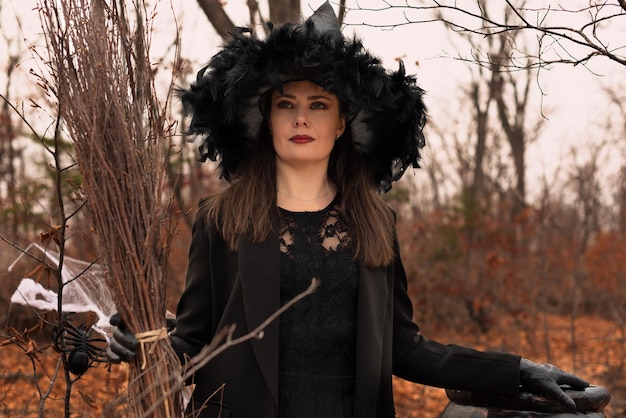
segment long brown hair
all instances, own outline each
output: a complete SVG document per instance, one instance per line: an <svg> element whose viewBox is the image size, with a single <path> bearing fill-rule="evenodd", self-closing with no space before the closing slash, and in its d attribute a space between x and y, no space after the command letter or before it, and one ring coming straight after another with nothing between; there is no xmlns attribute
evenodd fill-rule
<svg viewBox="0 0 626 418"><path fill-rule="evenodd" d="M339 210L348 222L356 260L369 267L385 266L394 260L394 217L392 212L377 192L371 176L365 163L352 144L351 134L349 126L336 144L331 154L328 171L329 178L336 186L341 199ZM240 237L244 236L253 242L262 242L276 230L275 221L277 217L275 153L273 149L269 131L265 125L260 130L255 148L250 151L246 160L242 162L230 186L213 198L206 201L207 216L218 228L232 250L236 250Z"/></svg>

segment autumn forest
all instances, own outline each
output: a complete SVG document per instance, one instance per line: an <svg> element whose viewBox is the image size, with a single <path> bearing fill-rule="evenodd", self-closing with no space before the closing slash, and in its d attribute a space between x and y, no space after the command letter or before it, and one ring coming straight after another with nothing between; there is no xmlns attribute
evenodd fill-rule
<svg viewBox="0 0 626 418"><path fill-rule="evenodd" d="M398 214L398 233L417 324L428 338L483 349L513 352L536 361L552 363L610 391L613 399L605 411L607 417L626 417L626 96L623 82L595 85L604 107L577 146L559 147L558 127L548 129L551 109L542 107L540 73L554 67L593 67L599 61L608 68L626 69L626 43L609 28L624 27L626 8L623 1L584 2L572 10L532 7L525 2L472 1L462 8L455 2L415 1L409 22L416 32L427 22L433 22L474 53L455 62L466 74L450 103L432 103L426 133L427 142L422 167L410 171L383 197ZM92 275L102 278L102 227L94 227L93 212L110 201L90 195L80 152L72 136L59 66L55 67L53 39L64 40L64 31L53 31L51 12L86 0L62 0L57 7L37 0L30 16L48 36L27 39L0 26L0 236L0 415L10 417L72 417L119 416L117 405L126 402L129 367L103 363L104 337L89 328L99 322L98 311L74 313L53 297L51 309L37 308L35 300L44 301L44 292L30 299L16 291L26 277L34 287L81 300L71 289ZM153 57L149 81L156 86L154 118L163 130L161 179L133 178L139 194L145 192L147 181L157 182L164 210L159 212L156 262L162 263L163 305L172 313L184 285L187 252L198 200L227 186L215 164L198 162L195 146L185 135L185 120L172 87L193 81L198 65L176 51L185 40L172 37L161 56ZM444 390L405 382L394 380L398 417L438 417L448 401ZM247 19L261 29L263 21L290 21L300 14L301 5L289 0L271 0L262 6L252 1ZM215 38L225 38L235 25L224 2L200 0L192 8L210 23ZM546 157L554 167L548 173L528 158L543 141L562 151ZM87 298L106 313L115 299L100 288L89 288ZM351 26L350 13L361 6L344 0L337 3L339 18ZM12 19L10 2L0 1L1 20ZM110 220L121 225L138 214L131 210ZM153 2L105 0L105 4L144 4ZM73 349L83 343L84 361L79 363ZM386 2L384 8L402 7Z"/></svg>

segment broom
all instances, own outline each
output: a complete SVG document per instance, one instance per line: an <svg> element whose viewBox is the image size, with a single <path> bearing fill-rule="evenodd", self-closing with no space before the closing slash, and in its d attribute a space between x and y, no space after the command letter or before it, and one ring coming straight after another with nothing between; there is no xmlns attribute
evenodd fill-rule
<svg viewBox="0 0 626 418"><path fill-rule="evenodd" d="M165 327L166 297L166 266L175 224L170 213L171 198L167 192L168 136L169 129L165 115L166 104L159 103L149 56L149 23L145 0L39 0L39 11L49 56L50 77L46 85L58 103L59 115L74 146L76 159L83 177L83 189L87 197L87 216L97 239L107 282L111 290L117 309L129 330L138 335L142 347L130 369L126 410L118 413L124 416L182 417L180 364L168 341Z"/></svg>

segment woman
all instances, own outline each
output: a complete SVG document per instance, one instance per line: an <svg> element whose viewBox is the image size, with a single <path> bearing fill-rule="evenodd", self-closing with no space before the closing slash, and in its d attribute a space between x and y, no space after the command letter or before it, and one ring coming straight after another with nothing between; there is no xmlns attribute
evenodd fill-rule
<svg viewBox="0 0 626 418"><path fill-rule="evenodd" d="M236 337L250 332L284 304L308 287L313 277L321 280L316 292L297 303L265 329L263 338L236 345L218 356L194 375L195 392L188 409L206 417L395 417L392 388L392 374L418 383L516 397L521 389L550 395L574 409L574 402L557 386L561 383L584 389L587 383L552 366L536 364L511 354L479 351L427 340L412 319L413 313L395 233L394 214L380 198L380 191L387 191L409 165L417 166L425 116L422 92L401 68L390 75L356 40L345 41L328 2L302 24L276 27L264 42L240 30L211 61L181 98L193 116L190 130L202 138L205 157L220 161L222 175L232 184L221 193L202 201L193 232L186 286L177 308L177 325L170 338L182 361L198 352L222 328L236 323ZM117 329L108 353L112 361L128 360L135 354L132 335Z"/></svg>

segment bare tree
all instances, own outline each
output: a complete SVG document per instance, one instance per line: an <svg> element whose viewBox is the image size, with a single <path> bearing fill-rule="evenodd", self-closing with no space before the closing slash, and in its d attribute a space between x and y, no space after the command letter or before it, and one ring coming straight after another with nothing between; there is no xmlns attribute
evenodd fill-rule
<svg viewBox="0 0 626 418"><path fill-rule="evenodd" d="M457 232L462 235L462 254L456 262L458 270L449 279L462 289L460 298L469 318L481 331L486 332L494 323L493 316L503 309L513 312L522 305L510 295L509 282L517 280L519 287L531 292L534 286L527 278L532 276L524 258L529 241L522 225L514 221L526 209L526 152L528 144L537 137L541 123L540 114L534 120L529 110L535 91L533 84L538 69L529 66L517 71L510 71L511 50L517 45L522 45L524 41L522 33L502 33L480 40L468 33L456 33L453 41L462 41L474 50L481 50L492 59L489 66L467 64L471 75L470 81L461 86L458 102L465 104L458 110L464 115L455 123L446 123L445 127L436 120L432 121L436 133L441 139L440 151L448 151L454 174L458 181L457 199L450 203L463 227ZM507 240L520 251L499 248L498 242L487 231L498 224L502 240ZM510 265L513 275L485 264L486 259L493 266L503 263ZM478 2L487 16L486 0ZM506 15L509 11L506 7L498 11Z"/></svg>
<svg viewBox="0 0 626 418"><path fill-rule="evenodd" d="M234 24L223 8L222 2L218 0L198 0L198 4L218 34L223 38L227 38L234 28Z"/></svg>
<svg viewBox="0 0 626 418"><path fill-rule="evenodd" d="M73 197L75 191L68 192L67 178L74 168L74 163L65 164L67 148L61 130L61 121L58 117L53 125L54 136L49 138L39 135L18 110L10 104L6 97L1 97L9 115L17 115L29 129L31 134L50 158L50 169L54 172L49 203L52 207L49 214L51 221L46 226L46 231L40 235L44 245L58 248L58 261L55 266L45 256L37 257L15 243L15 237L7 237L0 230L0 243L14 248L31 260L37 261L37 267L32 271L32 276L39 279L43 277L54 283L58 293L58 304L56 310L56 318L47 321L42 314L36 313L41 319L40 327L50 329L53 337L52 346L56 348L60 354L57 358L55 369L51 374L37 357L46 349L34 346L29 335L31 330L26 330L23 334L6 336L8 342L18 345L30 358L34 377L43 372L51 377L48 387L33 379L39 396L38 416L43 417L46 410L46 403L51 397L52 389L62 378L65 385L64 408L65 418L70 416L70 402L73 395L73 385L90 367L104 360L103 355L104 345L92 346L89 338L90 334L85 333L85 344L89 344L89 349L93 349L94 356L87 357L87 363L81 366L76 361L79 356L70 354L77 348L73 344L81 329L72 325L69 315L63 308L63 297L64 289L68 283L63 279L64 261L70 238L74 235L66 233L71 221L75 221L85 202L78 202ZM78 226L81 222L75 222L73 226Z"/></svg>
<svg viewBox="0 0 626 418"><path fill-rule="evenodd" d="M616 208L616 220L615 224L622 237L626 240L626 96L623 83L621 85L610 87L604 87L604 93L608 98L610 105L610 111L606 116L607 130L615 132L615 138L612 144L613 154L618 157L621 164L621 169L615 174L614 185L614 200Z"/></svg>
<svg viewBox="0 0 626 418"><path fill-rule="evenodd" d="M520 73L512 73L505 70L509 62L509 53L511 46L516 41L505 36L497 36L499 42L498 53L494 54L491 68L492 76L490 88L496 104L499 124L509 144L516 175L516 183L514 191L514 206L513 213L517 214L523 209L526 203L526 149L529 142L535 139L536 133L528 130L528 117L527 119L531 87L534 77L532 68L527 67Z"/></svg>
<svg viewBox="0 0 626 418"><path fill-rule="evenodd" d="M200 7L216 31L219 36L225 39L228 38L234 29L235 25L224 9L223 3L218 0L197 0ZM269 21L274 23L295 22L300 18L300 0L269 0ZM258 2L255 0L247 0L247 4L249 9L249 20L248 24L254 27L258 23L265 25L267 19L262 16L260 11Z"/></svg>
<svg viewBox="0 0 626 418"><path fill-rule="evenodd" d="M3 69L5 78L0 105L0 205L3 209L0 213L0 223L5 231L9 231L14 238L18 235L19 217L18 184L21 170L18 165L22 160L22 150L17 144L17 139L19 127L13 115L13 110L10 106L13 75L20 58L19 53L8 51L6 58L6 63ZM0 29L0 35L4 41L4 46L8 49L14 42L4 30Z"/></svg>
<svg viewBox="0 0 626 418"><path fill-rule="evenodd" d="M19 152L16 148L14 121L11 115L11 110L9 105L11 74L15 66L15 56L10 56L6 71L7 78L4 95L5 99L0 106L0 202L2 207L6 209L0 218L4 230L11 230L11 235L16 236L18 224L11 218L10 214L17 206L16 195L16 172L15 163Z"/></svg>
<svg viewBox="0 0 626 418"><path fill-rule="evenodd" d="M301 19L301 4L300 0L268 0L269 17L263 17L257 0L247 0L249 12L249 21L245 24L255 28L259 23L267 33L268 28L267 23L280 24L289 22L296 23ZM233 20L229 17L224 9L222 1L217 0L197 0L200 7L220 37L225 39L229 37L235 27ZM343 22L346 9L346 0L339 0L338 5L338 18L340 22Z"/></svg>
<svg viewBox="0 0 626 418"><path fill-rule="evenodd" d="M530 105L533 80L536 76L536 70L529 65L524 66L523 70L513 72L508 70L511 65L512 49L524 43L523 37L518 33L500 33L480 41L467 33L459 33L471 46L472 50L483 50L491 60L489 67L479 66L473 70L475 75L468 89L467 97L472 105L476 140L475 147L472 183L469 190L475 199L482 199L484 184L484 166L485 154L489 152L488 137L494 138L494 130L498 130L509 145L515 176L515 184L512 193L514 203L513 208L513 216L525 207L526 193L526 146L537 137L541 122L529 121L528 109ZM486 0L477 1L486 19L490 19ZM505 21L510 20L510 9L504 8ZM492 103L495 107L495 114L490 111Z"/></svg>
<svg viewBox="0 0 626 418"><path fill-rule="evenodd" d="M533 50L515 49L511 50L510 70L529 67L545 67L555 63L576 65L589 63L594 58L603 57L621 65L626 65L626 41L616 31L623 28L626 17L626 2L622 0L596 0L567 3L553 1L541 2L537 5L527 5L534 2L506 0L502 3L497 1L490 4L504 4L510 17L493 18L485 12L486 2L482 0L470 2L423 0L416 5L405 4L399 5L384 1L382 7L372 8L357 7L360 11L377 12L393 10L403 17L382 25L367 23L365 25L394 27L422 23L442 22L457 32L484 38L505 34L512 35L519 32L532 32L536 37L538 48ZM472 57L458 57L462 59L469 59L484 66L490 66L492 61L490 56L475 51Z"/></svg>

